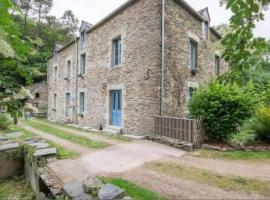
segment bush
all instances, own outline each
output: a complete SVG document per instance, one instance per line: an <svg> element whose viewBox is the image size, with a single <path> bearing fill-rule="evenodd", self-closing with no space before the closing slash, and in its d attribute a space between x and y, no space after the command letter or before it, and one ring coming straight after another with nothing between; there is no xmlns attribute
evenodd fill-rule
<svg viewBox="0 0 270 200"><path fill-rule="evenodd" d="M270 142L270 107L266 106L262 106L256 111L255 115L256 123L254 124L254 128L259 140L263 141Z"/></svg>
<svg viewBox="0 0 270 200"><path fill-rule="evenodd" d="M3 131L4 131L8 130L12 123L12 122L8 116L6 115L4 115L0 114L0 130Z"/></svg>
<svg viewBox="0 0 270 200"><path fill-rule="evenodd" d="M253 110L252 102L250 96L242 92L240 88L236 85L229 84L225 85L217 82L213 82L208 85L199 89L194 95L189 103L189 108L191 116L196 118L200 117L203 119L203 123L208 139L217 141L226 142L230 138L233 133L237 132L237 128L242 124L244 120L250 117Z"/></svg>
<svg viewBox="0 0 270 200"><path fill-rule="evenodd" d="M244 130L238 133L232 135L230 139L229 138L229 143L234 146L246 146L246 145L255 143L256 139L256 135L254 131L249 129L250 130Z"/></svg>

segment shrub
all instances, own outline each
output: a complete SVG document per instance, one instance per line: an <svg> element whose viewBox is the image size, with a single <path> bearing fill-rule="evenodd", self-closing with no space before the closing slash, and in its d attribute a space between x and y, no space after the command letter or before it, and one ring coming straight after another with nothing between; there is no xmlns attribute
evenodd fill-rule
<svg viewBox="0 0 270 200"><path fill-rule="evenodd" d="M270 107L266 106L262 106L256 111L255 115L256 123L254 124L254 128L257 135L259 139L263 141L270 142Z"/></svg>
<svg viewBox="0 0 270 200"><path fill-rule="evenodd" d="M189 107L190 113L192 117L200 117L203 119L203 123L206 134L209 140L212 140L225 142L230 138L233 133L237 132L237 128L242 124L244 120L250 117L253 110L252 102L250 96L242 92L240 88L236 85L229 84L225 85L217 82L213 82L208 85L201 88L196 92L189 103Z"/></svg>
<svg viewBox="0 0 270 200"><path fill-rule="evenodd" d="M6 115L4 115L0 114L0 130L3 131L4 131L8 130L12 123L12 122L8 116Z"/></svg>
<svg viewBox="0 0 270 200"><path fill-rule="evenodd" d="M244 130L238 133L234 134L233 134L229 140L229 143L234 146L246 146L246 145L254 143L256 140L256 135L254 131L252 130Z"/></svg>

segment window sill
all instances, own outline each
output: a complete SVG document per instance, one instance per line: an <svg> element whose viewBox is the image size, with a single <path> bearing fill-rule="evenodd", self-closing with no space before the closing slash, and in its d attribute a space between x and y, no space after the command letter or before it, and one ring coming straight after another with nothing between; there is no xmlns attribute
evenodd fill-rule
<svg viewBox="0 0 270 200"><path fill-rule="evenodd" d="M84 113L80 113L77 115L83 118L84 117Z"/></svg>
<svg viewBox="0 0 270 200"><path fill-rule="evenodd" d="M111 71L116 70L122 68L122 64L120 64L118 65L112 66L110 69Z"/></svg>
<svg viewBox="0 0 270 200"><path fill-rule="evenodd" d="M192 76L196 76L194 75L198 74L199 70L198 72L198 69L190 69L190 72Z"/></svg>
<svg viewBox="0 0 270 200"><path fill-rule="evenodd" d="M56 109L52 109L53 112L56 112Z"/></svg>
<svg viewBox="0 0 270 200"><path fill-rule="evenodd" d="M71 78L67 77L65 78L64 79L64 80L69 81L71 80L69 79Z"/></svg>

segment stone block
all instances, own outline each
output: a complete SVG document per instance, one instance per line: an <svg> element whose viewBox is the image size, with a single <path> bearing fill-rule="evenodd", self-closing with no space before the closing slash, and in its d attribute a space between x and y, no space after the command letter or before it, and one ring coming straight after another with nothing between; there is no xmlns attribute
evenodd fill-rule
<svg viewBox="0 0 270 200"><path fill-rule="evenodd" d="M79 196L80 195L84 194L84 190L81 182L73 182L69 183L65 185L64 185L63 189L65 194L69 197L73 199L74 198Z"/></svg>
<svg viewBox="0 0 270 200"><path fill-rule="evenodd" d="M19 147L19 143L13 142L12 143L8 143L0 145L0 151L3 151L15 149Z"/></svg>
<svg viewBox="0 0 270 200"><path fill-rule="evenodd" d="M98 192L104 184L101 181L101 180L96 177L91 177L93 176L89 177L83 182L83 185L84 191L94 196L97 196L98 194Z"/></svg>
<svg viewBox="0 0 270 200"><path fill-rule="evenodd" d="M7 137L12 138L18 138L22 136L23 134L23 132L14 132L6 134Z"/></svg>
<svg viewBox="0 0 270 200"><path fill-rule="evenodd" d="M100 190L98 194L98 198L101 200L118 200L123 198L124 196L125 198L125 191L122 189L114 185L110 184L107 184L103 186Z"/></svg>
<svg viewBox="0 0 270 200"><path fill-rule="evenodd" d="M56 155L57 153L57 149L53 147L53 148L40 149L36 151L35 150L34 156L36 157L47 156Z"/></svg>

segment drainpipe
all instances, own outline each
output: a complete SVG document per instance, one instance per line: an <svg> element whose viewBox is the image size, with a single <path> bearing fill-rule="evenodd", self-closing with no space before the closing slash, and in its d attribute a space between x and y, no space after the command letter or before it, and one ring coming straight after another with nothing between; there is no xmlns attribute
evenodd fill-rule
<svg viewBox="0 0 270 200"><path fill-rule="evenodd" d="M163 115L164 111L164 74L165 62L164 58L165 50L165 17L165 0L161 0L161 10L162 8L161 15L161 48L161 89L160 94L161 92L160 101L160 115Z"/></svg>
<svg viewBox="0 0 270 200"><path fill-rule="evenodd" d="M75 73L76 80L75 97L75 124L78 124L78 72L79 68L78 63L79 63L78 52L78 43L79 39L78 41L76 37L75 41L76 45L76 75Z"/></svg>

